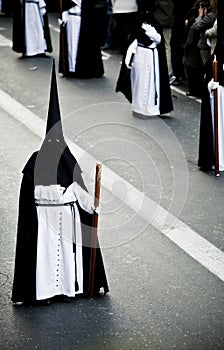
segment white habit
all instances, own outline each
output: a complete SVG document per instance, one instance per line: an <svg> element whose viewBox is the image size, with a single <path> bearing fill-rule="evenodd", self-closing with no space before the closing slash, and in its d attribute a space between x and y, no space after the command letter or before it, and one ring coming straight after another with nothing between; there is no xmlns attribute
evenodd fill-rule
<svg viewBox="0 0 224 350"><path fill-rule="evenodd" d="M77 52L78 50L79 38L81 21L81 3L80 1L80 6L78 5L75 6L68 10L63 12L62 17L63 22L66 26L67 37L68 49L68 55L69 71L71 72L75 72L76 62Z"/></svg>
<svg viewBox="0 0 224 350"><path fill-rule="evenodd" d="M46 12L46 5L44 0L25 0L25 33L26 55L31 56L44 53L47 49L46 42L44 36L44 30L43 26L44 24L43 20L43 16Z"/></svg>
<svg viewBox="0 0 224 350"><path fill-rule="evenodd" d="M138 113L149 116L150 115L160 115L160 82L159 59L157 47L161 40L160 34L156 32L155 28L147 24L143 24L141 28L145 29L145 33L153 42L148 46L144 46L140 44L135 40L128 48L126 57L125 61L128 66L128 60L132 53L134 53L134 57L133 62L131 69L131 80L132 102L132 110Z"/></svg>
<svg viewBox="0 0 224 350"><path fill-rule="evenodd" d="M57 295L65 295L69 297L74 297L76 293L83 293L83 274L82 251L82 237L79 211L75 202L78 201L80 206L89 213L93 212L93 198L75 182L68 187L66 191L59 185L43 186L39 185L35 187L35 198L38 220L37 262L36 271L36 299L39 300L50 298ZM75 290L75 283L76 279L79 287L78 291ZM76 242L76 248L73 253L73 243Z"/></svg>

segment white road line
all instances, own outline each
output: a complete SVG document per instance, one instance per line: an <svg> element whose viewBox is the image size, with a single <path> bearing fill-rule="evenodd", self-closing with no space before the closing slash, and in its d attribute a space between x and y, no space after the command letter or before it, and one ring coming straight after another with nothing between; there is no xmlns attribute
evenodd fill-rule
<svg viewBox="0 0 224 350"><path fill-rule="evenodd" d="M5 47L12 47L12 41L6 38L2 35L0 33L0 46Z"/></svg>
<svg viewBox="0 0 224 350"><path fill-rule="evenodd" d="M177 87L173 86L171 86L171 90L176 92L182 95L185 95L183 96L190 98L188 99L192 99L199 103L201 103L201 99L197 98L193 96L186 96L186 92L182 90Z"/></svg>
<svg viewBox="0 0 224 350"><path fill-rule="evenodd" d="M104 165L102 181L102 185L114 195L118 198L122 200L119 190L117 192L113 185L117 181L122 181L127 190L128 195L125 204L131 208L154 227L162 233L193 258L207 269L223 281L224 281L224 253L219 249L210 243L189 227L180 220L175 217L144 194L134 187ZM7 94L0 90L0 107L19 122L26 126L30 131L42 139L45 134L45 122L44 122L20 103L16 101ZM84 173L90 174L94 168L97 160L76 144L66 139L71 150L75 155ZM138 208L135 203L142 203ZM151 212L156 213L152 219Z"/></svg>
<svg viewBox="0 0 224 350"><path fill-rule="evenodd" d="M49 23L49 28L56 32L56 33L60 33L60 29L58 25L58 28L50 24Z"/></svg>

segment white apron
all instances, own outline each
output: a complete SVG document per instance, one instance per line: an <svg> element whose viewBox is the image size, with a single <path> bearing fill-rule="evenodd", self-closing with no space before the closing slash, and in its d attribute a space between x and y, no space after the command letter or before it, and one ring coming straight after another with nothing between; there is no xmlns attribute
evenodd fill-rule
<svg viewBox="0 0 224 350"><path fill-rule="evenodd" d="M88 212L92 214L93 202L92 197L75 182L63 193L63 189L60 185L40 186L35 186L35 200L37 208L38 226L37 256L36 275L36 299L39 300L50 298L56 295L65 295L69 297L74 297L76 293L83 293L83 274L82 251L82 238L80 218L78 209L75 202L78 201L81 207ZM74 253L73 248L74 241L77 245ZM78 282L78 291L76 286Z"/></svg>
<svg viewBox="0 0 224 350"><path fill-rule="evenodd" d="M25 36L26 50L25 54L28 56L33 56L38 54L42 54L47 50L46 42L44 37L43 20L43 16L41 13L41 8L47 7L43 0L25 0Z"/></svg>
<svg viewBox="0 0 224 350"><path fill-rule="evenodd" d="M78 49L79 39L81 20L81 7L77 5L76 5L68 11L64 11L62 15L62 19L63 21L66 25L67 35L68 51L68 55L69 71L71 72L75 72L76 62L77 53Z"/></svg>

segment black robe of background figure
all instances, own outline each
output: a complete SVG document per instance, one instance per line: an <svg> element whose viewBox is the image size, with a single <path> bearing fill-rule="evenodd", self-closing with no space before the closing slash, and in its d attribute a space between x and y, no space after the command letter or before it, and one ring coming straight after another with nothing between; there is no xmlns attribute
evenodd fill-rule
<svg viewBox="0 0 224 350"><path fill-rule="evenodd" d="M210 98L210 94L208 89L208 85L209 81L213 78L213 71L212 66L213 56L211 56L207 63L205 67L206 72L204 81L203 82L202 92L201 115L200 123L199 144L199 149L198 166L205 170L210 170L214 164L215 158L214 158L213 135L212 115L211 110Z"/></svg>
<svg viewBox="0 0 224 350"><path fill-rule="evenodd" d="M79 38L78 45L78 49L76 59L76 67L75 72L69 72L68 55L68 50L67 37L66 26L60 33L60 42L59 65L59 72L64 74L65 76L69 76L77 78L87 78L85 79L102 77L104 74L104 69L101 52L101 47L100 37L97 28L96 19L97 19L95 6L94 1L82 0L81 5L81 22ZM68 0L63 3L63 7L62 11L66 11L74 6L74 2Z"/></svg>
<svg viewBox="0 0 224 350"><path fill-rule="evenodd" d="M144 46L149 46L152 42L149 38L145 33L145 30L142 29L142 23L151 24L161 36L161 43L157 45L159 60L160 84L160 114L170 113L173 109L173 105L170 87L169 82L169 78L167 64L164 39L162 33L162 29L154 18L150 15L148 11L143 11L139 15L135 25L132 33L128 36L126 51L124 55L121 68L117 82L116 87L116 92L122 92L129 102L132 103L132 99L131 80L130 76L131 70L126 67L125 60L127 50L130 45L135 39Z"/></svg>
<svg viewBox="0 0 224 350"><path fill-rule="evenodd" d="M13 0L2 0L0 11L1 12L5 14L6 15L12 15L13 11Z"/></svg>
<svg viewBox="0 0 224 350"><path fill-rule="evenodd" d="M39 151L33 153L27 162L23 170L23 175L20 192L19 208L16 251L12 299L13 302L19 302L32 303L36 301L36 264L37 252L38 224L37 213L34 196L34 189L36 185L45 185L58 184L66 188L75 181L85 190L87 191L86 187L83 181L81 170L74 156L73 156L63 138L59 107L57 95L51 86L51 94L48 117L47 130L45 139ZM83 295L88 296L89 292L89 280L92 238L93 214L88 214L77 204L80 215L82 230L83 271ZM95 282L94 289L96 296L103 287L105 294L109 291L100 248L98 244L96 260Z"/></svg>

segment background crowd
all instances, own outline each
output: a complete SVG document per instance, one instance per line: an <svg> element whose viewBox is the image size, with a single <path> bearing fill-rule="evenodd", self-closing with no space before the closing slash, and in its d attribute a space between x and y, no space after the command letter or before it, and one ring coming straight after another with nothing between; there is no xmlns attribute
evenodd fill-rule
<svg viewBox="0 0 224 350"><path fill-rule="evenodd" d="M117 50L123 55L127 48L127 39L131 32L139 14L144 7L149 3L153 3L154 8L153 12L155 18L162 29L162 33L165 41L166 54L169 78L170 84L179 85L183 79L188 79L188 95L200 97L201 93L204 70L206 62L214 50L217 33L216 8L216 0L206 0L202 1L198 0L96 0L91 2L94 14L97 39L102 50ZM15 0L0 0L0 8L1 12L7 15L13 15ZM60 12L60 3L52 0L45 0L47 12ZM66 4L67 9L72 1L66 0L61 3Z"/></svg>

